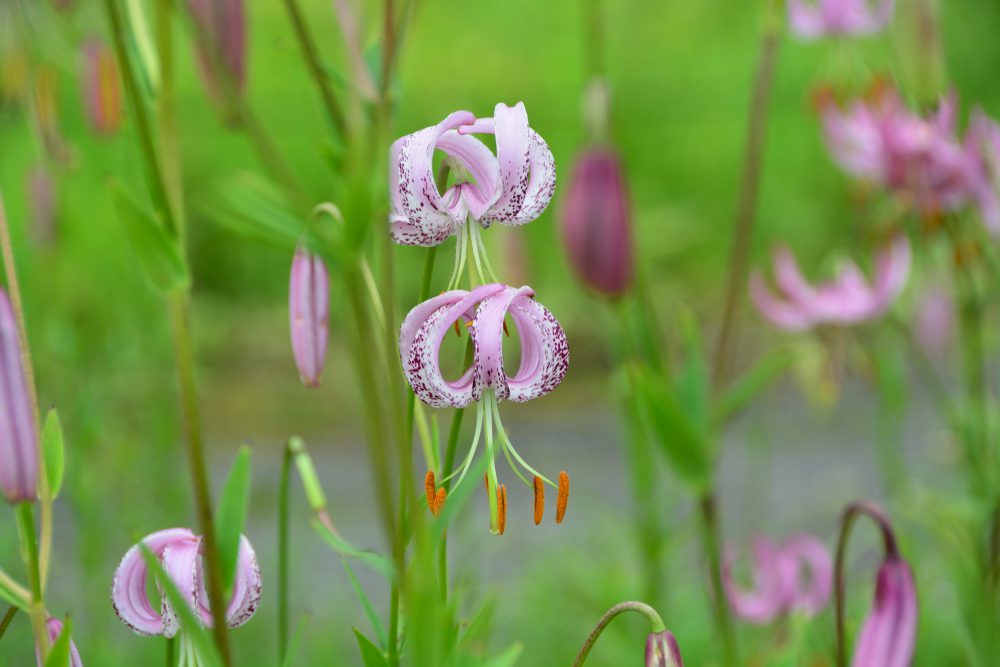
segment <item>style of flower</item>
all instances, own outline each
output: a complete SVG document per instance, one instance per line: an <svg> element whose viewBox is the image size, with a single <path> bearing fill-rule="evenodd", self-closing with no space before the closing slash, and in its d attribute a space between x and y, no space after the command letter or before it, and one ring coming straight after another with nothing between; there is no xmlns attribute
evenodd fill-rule
<svg viewBox="0 0 1000 667"><path fill-rule="evenodd" d="M25 372L22 361L17 320L6 291L0 290L0 407L0 489L8 503L31 502L36 501L39 470L39 453L38 430L31 404Z"/></svg>
<svg viewBox="0 0 1000 667"><path fill-rule="evenodd" d="M723 585L730 605L736 615L751 623L766 624L794 612L801 612L811 615L817 614L828 604L832 588L832 560L826 546L814 537L807 535L796 535L780 546L765 537L756 537L752 543L754 588L750 590L742 588L733 578L732 569L735 559L732 554L727 558L723 571Z"/></svg>
<svg viewBox="0 0 1000 667"><path fill-rule="evenodd" d="M55 644L63 632L63 622L56 618L51 617L47 619L46 628L50 644ZM82 661L75 643L71 639L70 644L70 658L69 667L83 667ZM44 663L36 646L36 660L38 667L43 667Z"/></svg>
<svg viewBox="0 0 1000 667"><path fill-rule="evenodd" d="M944 97L935 112L925 118L908 110L895 90L882 91L874 101L855 101L846 110L827 102L822 113L826 143L835 161L849 174L895 193L916 212L928 216L954 211L969 203L978 180L977 165L967 146L959 140L956 131L957 102L954 95Z"/></svg>
<svg viewBox="0 0 1000 667"><path fill-rule="evenodd" d="M894 9L894 0L788 0L788 10L789 22L792 33L803 39L813 39L830 36L862 36L874 34L882 30L892 17Z"/></svg>
<svg viewBox="0 0 1000 667"><path fill-rule="evenodd" d="M325 361L328 339L329 293L329 281L327 269L322 259L300 247L294 255L290 277L289 300L289 311L291 338L294 358L303 384L309 387L319 386L319 378Z"/></svg>
<svg viewBox="0 0 1000 667"><path fill-rule="evenodd" d="M484 229L495 223L515 226L528 223L541 215L551 199L555 189L555 163L550 149L538 133L530 127L524 104L520 102L511 108L502 103L496 105L493 117L478 118L468 111L455 111L438 124L405 136L393 143L390 152L391 233L396 242L404 245L435 246L459 232L470 218ZM446 155L457 181L441 193L436 185L433 163L435 149ZM473 134L494 134L498 151L495 155Z"/></svg>
<svg viewBox="0 0 1000 667"><path fill-rule="evenodd" d="M114 575L112 590L112 601L115 612L124 624L139 635L173 637L181 630L178 614L164 594L159 608L158 612L148 594L149 574L141 545L145 546L160 562L199 620L207 626L212 624L211 610L208 606L200 551L202 538L184 527L153 532L127 551ZM242 537L232 595L224 615L230 628L245 624L254 614L259 602L261 590L261 577L254 551L246 537ZM194 665L198 663L194 647L181 632L182 655L187 655Z"/></svg>
<svg viewBox="0 0 1000 667"><path fill-rule="evenodd" d="M492 282L470 290L451 290L417 305L404 319L399 336L399 350L405 377L418 398L430 406L462 408L477 402L476 428L472 444L462 465L447 475L446 480L458 474L454 487L462 482L471 465L481 437L485 433L486 454L489 458L486 476L492 532L503 534L506 518L506 486L499 484L495 461L496 455L502 451L515 474L535 492L535 523L540 523L544 509L544 483L558 488L556 522L562 522L568 498L569 479L565 472L560 473L557 485L527 464L514 448L500 420L499 403L507 399L520 403L542 396L556 387L564 378L568 367L569 351L564 331L549 310L533 299L534 291L529 287L518 288ZM453 327L460 332L463 324L469 329L472 343L472 363L456 380L445 379L440 366L440 350L445 336ZM512 376L504 368L503 339L506 329L505 318L509 315L516 328L521 342L519 368ZM428 505L436 515L445 498L431 471L427 478Z"/></svg>
<svg viewBox="0 0 1000 667"><path fill-rule="evenodd" d="M761 274L755 270L750 277L750 291L751 297L761 314L777 327L790 332L804 331L825 324L848 326L875 319L885 312L902 291L908 279L911 262L911 249L907 236L900 234L876 256L873 277L871 283L854 262L845 263L835 279L814 287L805 279L792 253L786 248L778 248L774 254L774 275L780 295L772 293Z"/></svg>

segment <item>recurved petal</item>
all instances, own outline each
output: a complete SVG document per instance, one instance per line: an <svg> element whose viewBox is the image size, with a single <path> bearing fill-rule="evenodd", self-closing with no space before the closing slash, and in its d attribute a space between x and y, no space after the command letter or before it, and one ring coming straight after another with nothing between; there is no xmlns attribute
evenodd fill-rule
<svg viewBox="0 0 1000 667"><path fill-rule="evenodd" d="M134 545L126 553L115 572L112 587L112 602L115 612L122 621L136 633L148 636L164 634L164 616L154 608L147 594L148 569L139 545ZM141 541L154 554L160 559L168 545L199 541L197 537L188 529L176 528L160 531L149 535Z"/></svg>
<svg viewBox="0 0 1000 667"><path fill-rule="evenodd" d="M888 556L880 568L877 577L873 604L859 637L851 667L909 667L913 657L916 635L918 602L912 572L908 564L897 556Z"/></svg>
<svg viewBox="0 0 1000 667"><path fill-rule="evenodd" d="M469 111L458 111L451 114L439 124L405 136L394 142L390 150L390 184L391 204L390 221L393 238L398 243L406 245L432 246L440 244L457 230L464 221L466 211L460 197L447 202L438 190L433 171L433 156L435 148L443 134L460 126L473 123L476 117Z"/></svg>
<svg viewBox="0 0 1000 667"><path fill-rule="evenodd" d="M242 535L239 555L239 559L233 595L228 606L226 616L227 622L230 627L237 627L244 624L254 615L260 600L262 585L262 579L255 553L248 539Z"/></svg>
<svg viewBox="0 0 1000 667"><path fill-rule="evenodd" d="M833 574L833 563L828 549L821 541L810 535L796 535L788 540L784 546L783 551L794 563L790 579L786 584L788 588L792 607L813 614L818 614L828 604L832 590ZM806 576L802 576L804 569Z"/></svg>
<svg viewBox="0 0 1000 667"><path fill-rule="evenodd" d="M479 219L495 203L501 192L499 170L496 158L486 145L475 137L449 130L438 138L436 147L457 160L469 173L475 182L463 183L460 187L461 193L465 206L474 219Z"/></svg>
<svg viewBox="0 0 1000 667"><path fill-rule="evenodd" d="M751 298L760 313L773 324L781 329L791 332L799 332L810 328L814 323L810 314L797 305L776 297L767 285L762 275L755 270L750 276L749 283L749 289Z"/></svg>
<svg viewBox="0 0 1000 667"><path fill-rule="evenodd" d="M726 595L730 605L736 615L750 623L763 624L768 623L787 610L787 581L781 552L775 545L765 538L756 538L752 545L752 568L753 588L743 588L733 577L731 569L735 559L730 555L726 560L723 571L723 583Z"/></svg>
<svg viewBox="0 0 1000 667"><path fill-rule="evenodd" d="M164 570L184 598L191 609L197 613L199 598L199 552L202 538L196 537L192 539L175 540L166 545L162 552L161 560ZM164 593L160 584L163 626L163 636L169 638L175 636L180 629L180 622L177 612Z"/></svg>

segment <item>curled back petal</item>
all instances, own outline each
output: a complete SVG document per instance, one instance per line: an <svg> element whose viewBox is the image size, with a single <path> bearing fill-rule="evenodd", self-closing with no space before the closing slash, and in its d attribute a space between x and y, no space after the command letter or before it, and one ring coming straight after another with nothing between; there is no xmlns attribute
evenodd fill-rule
<svg viewBox="0 0 1000 667"><path fill-rule="evenodd" d="M436 246L454 233L463 224L466 213L461 197L453 197L446 201L437 188L433 171L433 156L436 145L443 134L460 126L473 123L476 117L469 111L458 111L451 114L439 124L405 136L394 142L390 150L390 183L391 205L390 220L392 235L396 242L405 245Z"/></svg>
<svg viewBox="0 0 1000 667"><path fill-rule="evenodd" d="M202 538L197 538L172 541L162 551L161 560L164 570L173 582L192 610L198 610L199 592L198 584L200 567L199 554ZM163 628L162 634L168 638L175 636L180 629L180 622L178 614L161 590L161 597Z"/></svg>
<svg viewBox="0 0 1000 667"><path fill-rule="evenodd" d="M437 142L437 148L455 159L473 178L475 182L463 183L455 186L457 193L461 196L464 206L474 219L479 219L494 204L501 193L499 171L496 158L486 145L478 139L470 135L460 134L456 131L448 131L441 135Z"/></svg>
<svg viewBox="0 0 1000 667"><path fill-rule="evenodd" d="M723 585L729 603L735 614L748 622L760 624L768 623L784 612L787 605L787 579L783 573L782 554L775 544L764 538L756 538L751 546L753 565L753 589L747 589L737 583L731 571L735 559L731 554L727 558L723 570Z"/></svg>
<svg viewBox="0 0 1000 667"><path fill-rule="evenodd" d="M242 535L241 540L237 571L233 594L226 612L226 620L230 627L237 627L247 622L254 614L259 604L261 594L262 580L255 553L248 539Z"/></svg>
<svg viewBox="0 0 1000 667"><path fill-rule="evenodd" d="M789 602L792 608L802 610L812 614L818 614L829 602L833 581L833 564L829 551L821 541L810 535L803 534L792 537L783 545L783 550L794 564L793 576L787 584L790 598ZM807 576L801 576L804 569Z"/></svg>
<svg viewBox="0 0 1000 667"><path fill-rule="evenodd" d="M112 604L117 615L125 624L138 634L149 636L164 634L164 616L154 609L147 592L148 570L139 545L134 545L126 553L115 572L112 587ZM157 558L162 558L164 551L169 545L187 542L197 542L198 538L188 529L176 528L156 532L144 538L142 542Z"/></svg>
<svg viewBox="0 0 1000 667"><path fill-rule="evenodd" d="M755 271L750 275L749 288L751 298L760 313L774 325L786 331L793 332L803 331L811 327L814 323L811 315L796 304L784 300L774 295L759 272Z"/></svg>

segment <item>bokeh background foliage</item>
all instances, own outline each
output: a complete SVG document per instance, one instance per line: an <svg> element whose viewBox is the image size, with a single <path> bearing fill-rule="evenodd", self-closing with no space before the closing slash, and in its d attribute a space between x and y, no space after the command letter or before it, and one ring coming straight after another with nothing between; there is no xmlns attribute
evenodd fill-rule
<svg viewBox="0 0 1000 667"><path fill-rule="evenodd" d="M104 31L98 2L80 0L68 20L39 3L31 48L56 67L58 126L71 152L68 166L50 166L57 192L57 230L52 240L39 241L26 195L28 173L44 161L29 115L15 104L0 106L0 184L12 224L42 402L59 406L67 436L68 479L57 512L57 563L49 596L53 610L73 613L75 637L88 665L147 665L162 660L162 642L136 638L115 620L108 599L111 575L121 554L138 536L162 527L191 524L192 511L181 453L169 335L159 296L149 289L129 250L108 186L111 176L139 188L139 160L126 129L111 137L94 136L83 117L78 46L83 35ZM260 169L241 135L220 124L199 80L193 55L182 49L179 67L180 128L189 206L196 331L203 405L217 490L237 445L248 441L256 452L249 532L261 558L265 580L264 604L250 626L235 633L238 665L275 664L274 501L283 440L294 431L309 439L339 525L363 543L379 546L352 376L340 339L345 324L333 289L332 349L322 390L302 390L289 354L286 301L289 257L285 251L236 237L205 206L228 173ZM614 132L630 176L640 258L665 327L683 303L711 326L718 314L763 3L728 0L661 2L606 2L607 65L614 96ZM496 647L522 641L525 665L568 664L592 621L610 602L642 592L633 538L625 518L632 515L602 323L612 315L573 284L555 230L559 190L550 211L524 229L526 276L569 332L574 357L568 382L546 399L510 412L511 425L535 460L574 472L574 501L566 526L528 530L526 520L502 540L486 539L483 507L461 518L451 553L470 608L495 595ZM552 147L562 180L583 137L580 108L588 44L579 1L485 0L467 4L422 0L417 6L401 55L396 135L431 124L456 108L486 114L497 101L525 101L532 123ZM725 533L735 539L755 530L833 532L836 512L849 497L879 491L873 475L864 473L871 455L869 387L858 381L857 392L832 408L815 411L791 386L780 385L740 422L724 444L722 486ZM832 165L822 146L810 97L833 50L860 52L872 69L905 81L911 73L890 69L917 49L901 20L885 40L856 44L781 44L754 247L761 258L774 239L786 239L809 264L853 243L848 182ZM329 134L280 3L249 1L249 98L269 132L317 199L329 197ZM294 525L296 610L311 613L300 664L359 665L350 624L361 618L340 566L302 522ZM657 604L695 665L711 640L689 508L664 465L656 462L657 493L648 499L669 531ZM1000 5L986 0L950 0L940 5L948 73L964 100L978 100L994 117L1000 110L995 64L1000 61ZM949 591L924 590L918 664L951 664L962 643ZM594 666L638 662L641 621L623 621L593 653ZM302 0L324 56L336 68L345 64L335 19L327 0ZM0 647L0 665L21 665L11 657L31 654L29 625L20 618ZM398 250L403 303L415 299L422 255ZM501 265L508 259L506 229L489 233L490 250ZM766 328L753 326L747 355L775 344ZM917 414L918 450L933 452L941 434L925 430ZM16 562L16 535L0 530L0 559ZM814 641L828 643L833 623L827 613L815 621ZM365 0L362 18L372 29L379 18L376 3ZM0 26L4 50L12 41L11 26ZM12 512L4 506L0 524L13 525Z"/></svg>

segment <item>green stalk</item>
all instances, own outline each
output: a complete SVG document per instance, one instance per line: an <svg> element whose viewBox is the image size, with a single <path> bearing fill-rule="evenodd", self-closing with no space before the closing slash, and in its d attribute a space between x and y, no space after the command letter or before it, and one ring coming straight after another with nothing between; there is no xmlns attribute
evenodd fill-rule
<svg viewBox="0 0 1000 667"><path fill-rule="evenodd" d="M0 639L2 639L5 634L18 610L18 607L12 605L8 609L0 621Z"/></svg>
<svg viewBox="0 0 1000 667"><path fill-rule="evenodd" d="M165 645L165 667L175 667L176 663L175 653L176 637L166 639Z"/></svg>
<svg viewBox="0 0 1000 667"><path fill-rule="evenodd" d="M603 632L614 619L623 613L630 612L638 613L645 617L650 623L650 633L660 633L666 631L666 626L655 609L642 602L629 601L616 604L603 615L585 641L573 664L573 667L582 667L593 647Z"/></svg>
<svg viewBox="0 0 1000 667"><path fill-rule="evenodd" d="M26 556L25 560L28 570L31 598L28 611L32 621L35 642L44 664L51 646L46 625L46 615L42 589L39 562L39 555L33 511L33 504L24 501L17 506L17 519Z"/></svg>
<svg viewBox="0 0 1000 667"><path fill-rule="evenodd" d="M289 524L290 478L293 455L290 447L285 446L280 481L278 503L278 603L279 610L278 629L279 664L284 664L288 647L289 629L289 578L290 544Z"/></svg>

